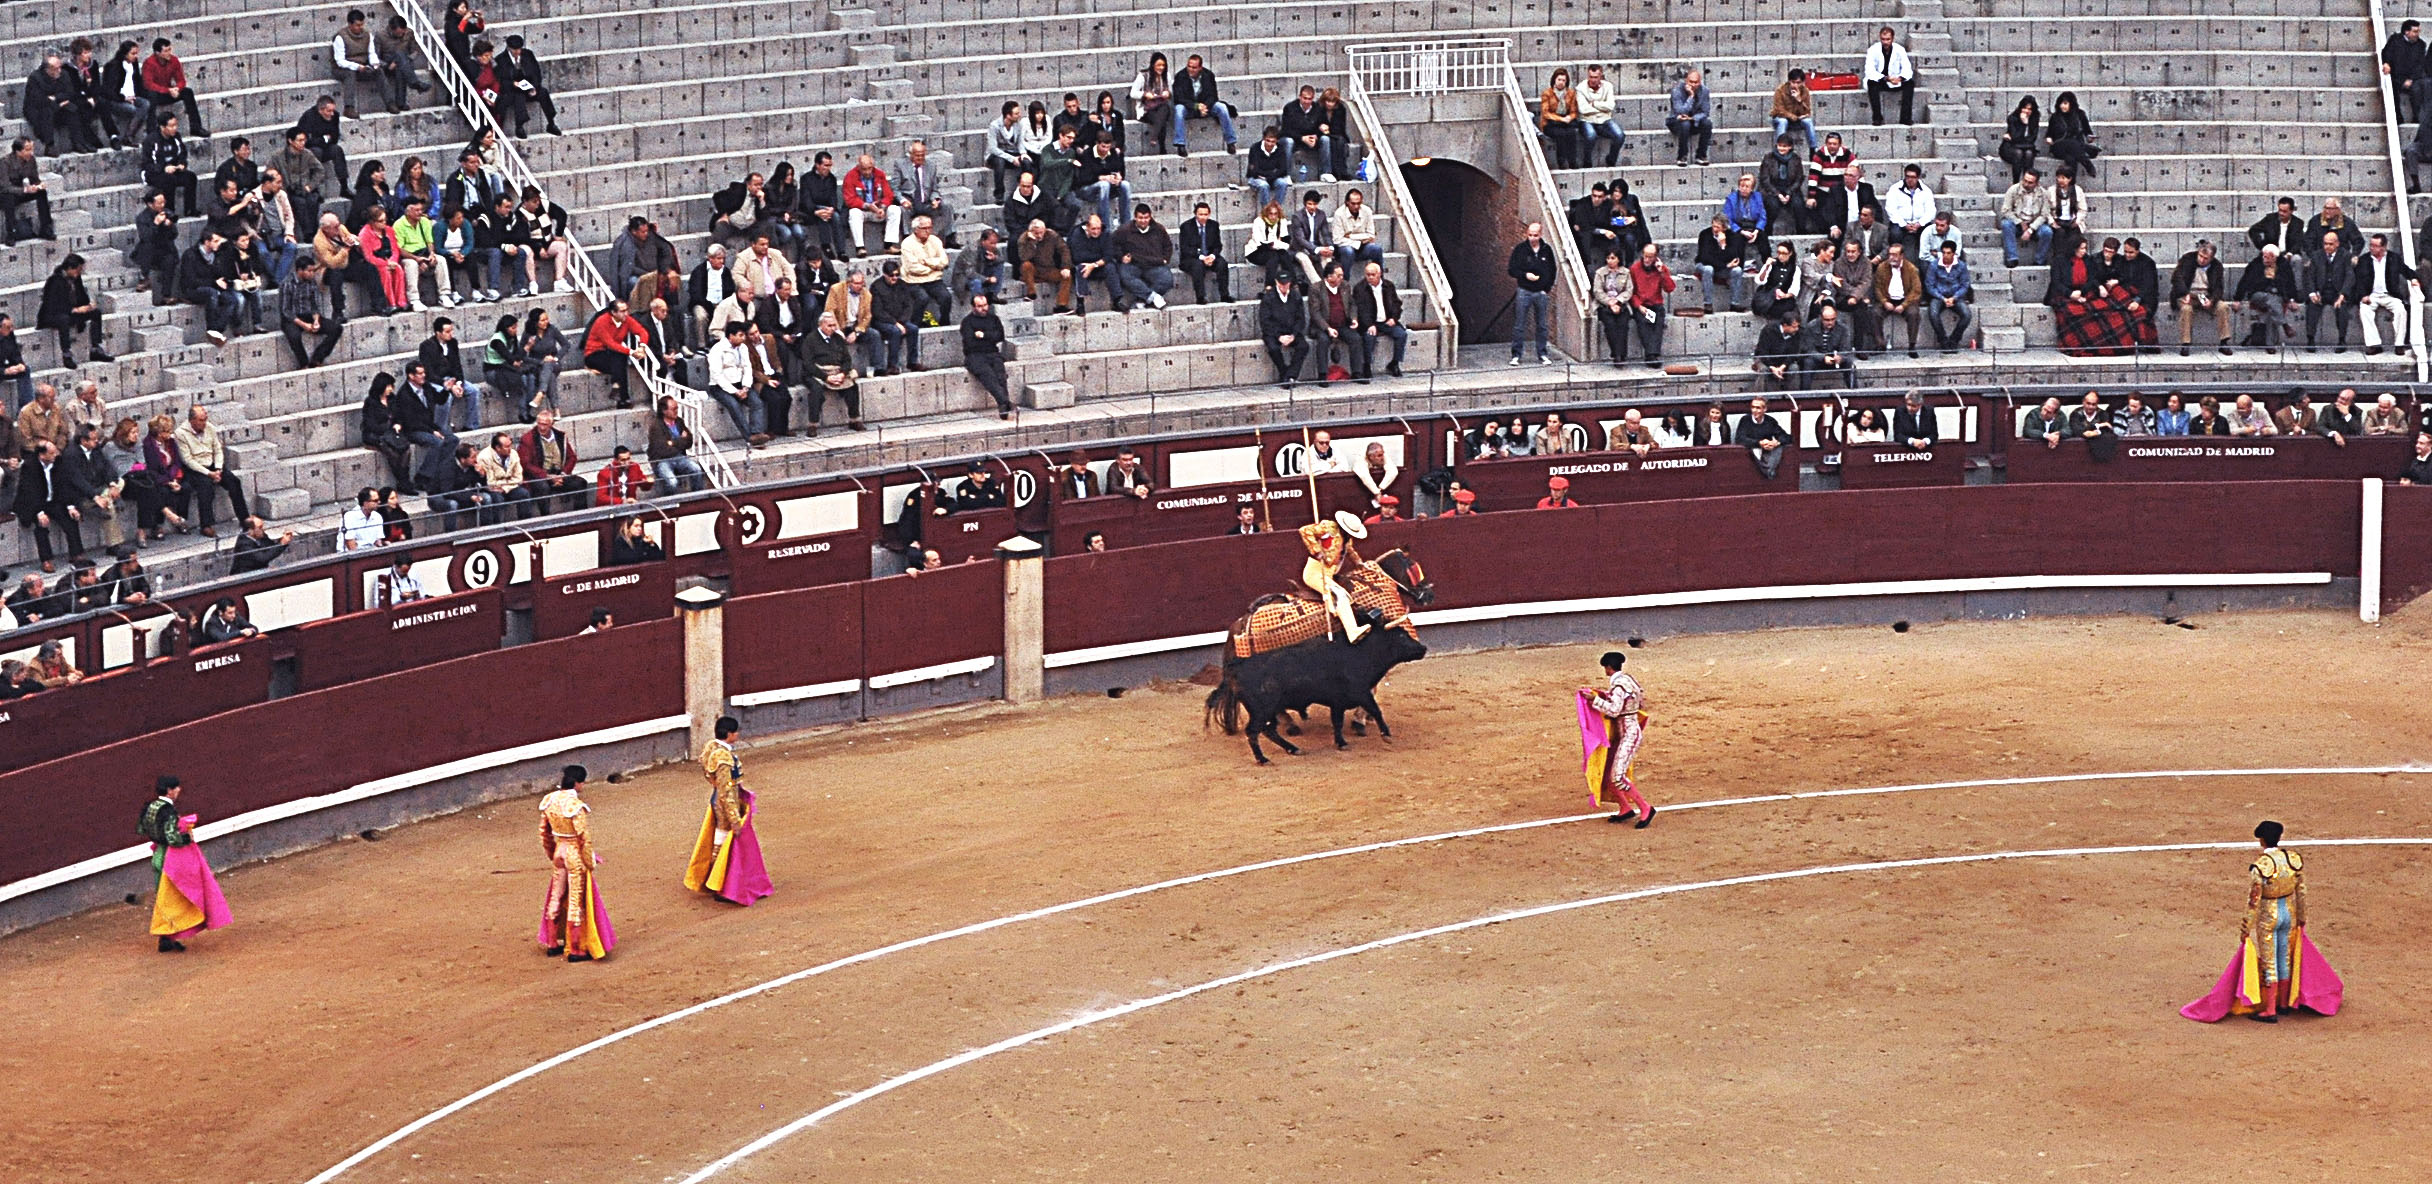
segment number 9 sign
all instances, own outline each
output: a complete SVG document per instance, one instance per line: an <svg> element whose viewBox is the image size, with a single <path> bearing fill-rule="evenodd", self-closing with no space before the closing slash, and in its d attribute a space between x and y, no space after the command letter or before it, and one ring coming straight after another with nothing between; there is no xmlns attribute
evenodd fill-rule
<svg viewBox="0 0 2432 1184"><path fill-rule="evenodd" d="M500 552L488 547L481 547L463 552L460 556L455 584L459 590L474 590L492 587L501 581L505 568L504 557Z"/></svg>

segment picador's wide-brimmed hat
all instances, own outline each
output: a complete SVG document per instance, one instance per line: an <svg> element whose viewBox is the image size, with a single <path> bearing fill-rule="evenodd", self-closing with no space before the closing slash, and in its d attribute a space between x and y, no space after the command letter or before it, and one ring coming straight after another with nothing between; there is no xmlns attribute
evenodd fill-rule
<svg viewBox="0 0 2432 1184"><path fill-rule="evenodd" d="M1338 511L1334 517L1334 521L1349 538L1363 540L1367 538L1367 532L1364 523L1349 511Z"/></svg>

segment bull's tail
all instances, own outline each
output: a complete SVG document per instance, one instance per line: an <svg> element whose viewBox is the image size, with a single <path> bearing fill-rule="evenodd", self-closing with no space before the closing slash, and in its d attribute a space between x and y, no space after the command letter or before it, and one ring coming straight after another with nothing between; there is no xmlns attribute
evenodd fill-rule
<svg viewBox="0 0 2432 1184"><path fill-rule="evenodd" d="M1220 726L1226 735L1236 735L1242 721L1243 709L1235 681L1229 670L1206 699L1204 726Z"/></svg>

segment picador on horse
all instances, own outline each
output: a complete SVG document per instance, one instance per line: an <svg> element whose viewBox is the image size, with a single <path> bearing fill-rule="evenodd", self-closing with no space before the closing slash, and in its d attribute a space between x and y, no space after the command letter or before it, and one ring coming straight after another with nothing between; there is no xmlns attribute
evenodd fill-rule
<svg viewBox="0 0 2432 1184"><path fill-rule="evenodd" d="M1281 715L1322 705L1330 709L1337 748L1344 747L1343 714L1358 708L1376 720L1381 735L1391 734L1374 699L1374 687L1394 665L1425 656L1410 617L1411 606L1428 604L1433 591L1417 561L1397 549L1368 562L1358 555L1355 544L1368 534L1356 516L1344 512L1298 529L1307 556L1298 589L1259 598L1233 626L1220 684L1207 699L1207 717L1232 735L1244 710L1248 715L1248 744L1259 763L1268 763L1259 741L1262 734L1289 753L1299 753L1276 729Z"/></svg>

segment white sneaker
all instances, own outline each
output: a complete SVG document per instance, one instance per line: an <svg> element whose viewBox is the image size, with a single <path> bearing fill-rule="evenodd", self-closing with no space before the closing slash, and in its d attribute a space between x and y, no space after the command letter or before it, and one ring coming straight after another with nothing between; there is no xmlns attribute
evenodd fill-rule
<svg viewBox="0 0 2432 1184"><path fill-rule="evenodd" d="M501 294L498 289L492 288L484 290L484 299L488 302L495 302L501 299Z"/></svg>
<svg viewBox="0 0 2432 1184"><path fill-rule="evenodd" d="M1319 178L1319 183L1328 184L1336 183L1337 179L1335 175L1330 173L1322 173Z"/></svg>
<svg viewBox="0 0 2432 1184"><path fill-rule="evenodd" d="M561 278L553 283L551 290L552 294L562 294L571 290L570 286L565 279Z"/></svg>
<svg viewBox="0 0 2432 1184"><path fill-rule="evenodd" d="M1158 309L1162 309L1166 307L1166 301L1162 295L1157 293L1152 293L1150 297L1150 302L1152 307Z"/></svg>
<svg viewBox="0 0 2432 1184"><path fill-rule="evenodd" d="M537 294L537 289L532 285L528 284L515 294L519 297L528 298Z"/></svg>
<svg viewBox="0 0 2432 1184"><path fill-rule="evenodd" d="M1512 367L1518 367L1522 365L1522 360L1519 356L1515 355L1509 361L1508 365Z"/></svg>
<svg viewBox="0 0 2432 1184"><path fill-rule="evenodd" d="M445 308L456 308L460 302L460 298L453 290L442 292L439 303Z"/></svg>
<svg viewBox="0 0 2432 1184"><path fill-rule="evenodd" d="M409 300L409 310L416 313L427 311L426 307L418 297Z"/></svg>

